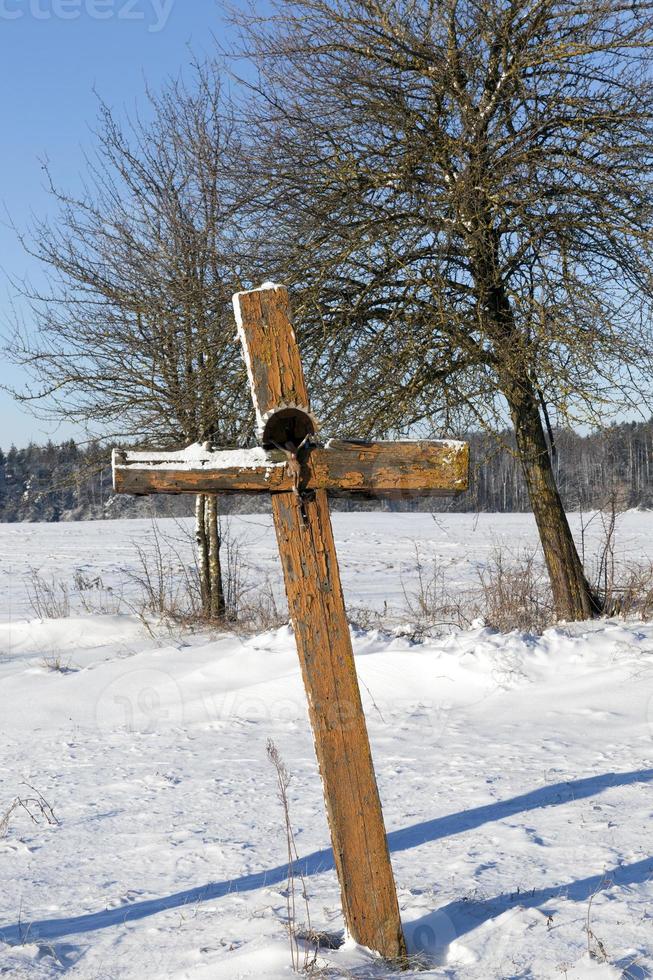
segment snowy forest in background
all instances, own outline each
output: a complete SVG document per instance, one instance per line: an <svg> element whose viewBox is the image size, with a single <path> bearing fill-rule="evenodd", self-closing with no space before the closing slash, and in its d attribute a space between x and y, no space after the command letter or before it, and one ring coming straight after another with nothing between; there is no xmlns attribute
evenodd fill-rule
<svg viewBox="0 0 653 980"><path fill-rule="evenodd" d="M97 444L82 446L71 440L61 443L0 451L0 521L56 521L145 516L152 513L179 516L192 514L194 497L119 498L113 494L108 450ZM653 507L653 419L646 423L623 423L583 437L568 430L557 432L554 456L558 480L566 510L592 510L614 505L619 509ZM469 492L454 500L430 499L360 503L333 501L337 509L371 509L502 512L529 511L528 497L518 459L508 448L513 438L506 433L503 447L492 437L474 433L465 435L471 443L472 467ZM226 511L259 510L267 508L267 502L248 498L222 498L221 507Z"/></svg>

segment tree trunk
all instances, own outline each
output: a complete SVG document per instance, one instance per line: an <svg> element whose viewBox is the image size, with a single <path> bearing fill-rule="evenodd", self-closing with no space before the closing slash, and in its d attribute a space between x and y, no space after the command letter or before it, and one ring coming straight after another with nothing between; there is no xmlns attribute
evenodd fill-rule
<svg viewBox="0 0 653 980"><path fill-rule="evenodd" d="M208 543L208 574L210 593L210 617L215 620L225 619L226 609L220 558L220 538L218 518L217 495L205 495L205 525L206 531L205 535Z"/></svg>
<svg viewBox="0 0 653 980"><path fill-rule="evenodd" d="M202 612L205 617L209 619L211 612L211 585L209 569L209 545L206 530L206 509L207 495L197 493L195 511L195 534L197 550Z"/></svg>
<svg viewBox="0 0 653 980"><path fill-rule="evenodd" d="M535 391L529 381L510 384L505 392L509 405L515 433L517 446L531 505L538 528L550 579L556 612L559 618L571 621L590 618L602 612L600 599L593 592L586 578L573 538L555 479Z"/></svg>

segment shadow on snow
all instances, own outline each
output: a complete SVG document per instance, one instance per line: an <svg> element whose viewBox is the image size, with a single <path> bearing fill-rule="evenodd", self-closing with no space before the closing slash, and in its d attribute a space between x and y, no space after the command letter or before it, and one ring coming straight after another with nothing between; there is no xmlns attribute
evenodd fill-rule
<svg viewBox="0 0 653 980"><path fill-rule="evenodd" d="M635 885L653 878L653 856L631 864L618 866L606 872L558 885L537 889L500 894L489 899L478 900L470 899L457 900L404 925L407 943L412 953L424 955L425 965L432 966L447 964L450 945L464 935L507 912L539 907L554 900L586 903L591 896L602 890L617 886ZM503 920L498 926L505 930L506 941L511 942L510 930L505 928L507 923ZM553 914L556 910L549 905L546 914Z"/></svg>
<svg viewBox="0 0 653 980"><path fill-rule="evenodd" d="M399 852L476 828L518 814L588 798L611 788L653 781L653 769L619 773L609 773L573 781L547 785L516 797L433 819L387 834L391 852ZM645 860L616 868L613 872L531 892L501 895L491 900L473 903L474 915L470 916L471 902L455 902L406 926L412 945L432 953L473 928L515 906L537 906L556 897L565 897L573 901L584 901L609 878L619 885L639 883L651 877L653 857ZM190 904L218 899L227 895L276 885L287 881L288 865L284 864L275 868L225 881L209 883L162 897L136 902L129 905L71 917L46 919L0 927L0 939L10 945L49 940L110 927ZM307 877L334 870L332 849L323 849L300 859L294 867ZM443 923L450 923L444 931L451 934L438 939Z"/></svg>

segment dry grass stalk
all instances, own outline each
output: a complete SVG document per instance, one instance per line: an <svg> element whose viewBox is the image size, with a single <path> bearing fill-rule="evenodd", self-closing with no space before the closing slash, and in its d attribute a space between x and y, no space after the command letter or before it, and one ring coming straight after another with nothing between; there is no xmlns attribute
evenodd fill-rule
<svg viewBox="0 0 653 980"><path fill-rule="evenodd" d="M76 669L71 666L71 658L64 660L63 655L57 652L42 656L41 664L46 670L63 674L72 673Z"/></svg>
<svg viewBox="0 0 653 980"><path fill-rule="evenodd" d="M444 571L436 558L429 564L424 561L419 546L416 542L414 548L416 576L416 586L410 591L402 579L402 588L406 612L411 622L415 624L415 636L418 637L436 631L451 629L464 629L470 625L470 620L464 612L460 597L454 598L447 590Z"/></svg>
<svg viewBox="0 0 653 980"><path fill-rule="evenodd" d="M38 824L43 818L48 825L60 825L51 805L35 787L26 782L22 783L34 794L23 797L17 795L0 818L0 838L6 836L12 814L19 810L25 811L34 824Z"/></svg>
<svg viewBox="0 0 653 980"><path fill-rule="evenodd" d="M286 835L288 867L287 896L287 921L290 945L292 968L295 973L314 973L319 945L319 934L314 931L311 924L309 904L305 880L300 870L296 874L296 869L299 859L290 817L288 790L291 777L277 747L271 738L267 741L267 756L276 771L278 795L283 811ZM298 875L301 888L300 894L303 901L306 917L306 925L298 929L297 920L297 892L296 879ZM303 957L300 951L299 940L304 942Z"/></svg>
<svg viewBox="0 0 653 980"><path fill-rule="evenodd" d="M77 606L85 613L96 615L117 615L126 604L121 593L115 593L111 587L105 586L100 576L88 577L79 569L75 571L71 585L52 576L48 579L35 568L30 568L26 577L26 591L30 607L35 617L42 620L68 618Z"/></svg>
<svg viewBox="0 0 653 980"><path fill-rule="evenodd" d="M34 568L30 568L27 577L27 585L26 589L29 603L34 615L41 620L67 618L70 614L71 607L70 600L70 590L64 582L56 581L53 576L48 580Z"/></svg>

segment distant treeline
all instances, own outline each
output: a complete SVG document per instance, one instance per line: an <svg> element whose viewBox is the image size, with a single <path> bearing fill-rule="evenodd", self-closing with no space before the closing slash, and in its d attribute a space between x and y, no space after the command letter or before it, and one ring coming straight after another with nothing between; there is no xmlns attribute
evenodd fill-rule
<svg viewBox="0 0 653 980"><path fill-rule="evenodd" d="M0 522L31 521L57 521L144 516L151 514L191 515L193 499L185 497L132 498L113 495L108 451L96 444L80 446L72 439L59 444L48 442L44 447L31 444L23 449L0 450ZM567 430L554 433L555 467L562 496L567 510L588 510L609 506L613 499L619 508L653 508L653 419L646 423L624 423L584 436ZM380 504L387 509L401 509L508 512L529 510L527 495L518 461L511 451L512 439L507 433L501 447L493 437L473 432L468 437L472 449L471 490L457 499L392 501ZM223 510L266 510L265 500L224 498ZM340 509L354 509L351 502L337 501Z"/></svg>
<svg viewBox="0 0 653 980"><path fill-rule="evenodd" d="M169 505L180 498L159 499L119 497L113 493L109 450L94 443L81 446L71 439L58 444L50 442L43 446L32 443L22 450L13 446L6 452L0 451L0 522L41 521L51 522L137 516L145 516L151 512L162 513L187 513L186 501L181 501L181 508Z"/></svg>
<svg viewBox="0 0 653 980"><path fill-rule="evenodd" d="M653 418L646 423L624 423L582 436L570 430L554 431L553 455L556 478L566 509L570 511L597 509L609 506L613 499L620 509L653 507ZM505 512L529 510L528 498L520 467L512 451L497 449L496 441L485 435L473 434L468 436L471 446L472 461L471 486L467 499L455 502L454 509ZM504 444L512 448L515 440L508 433L504 438Z"/></svg>

